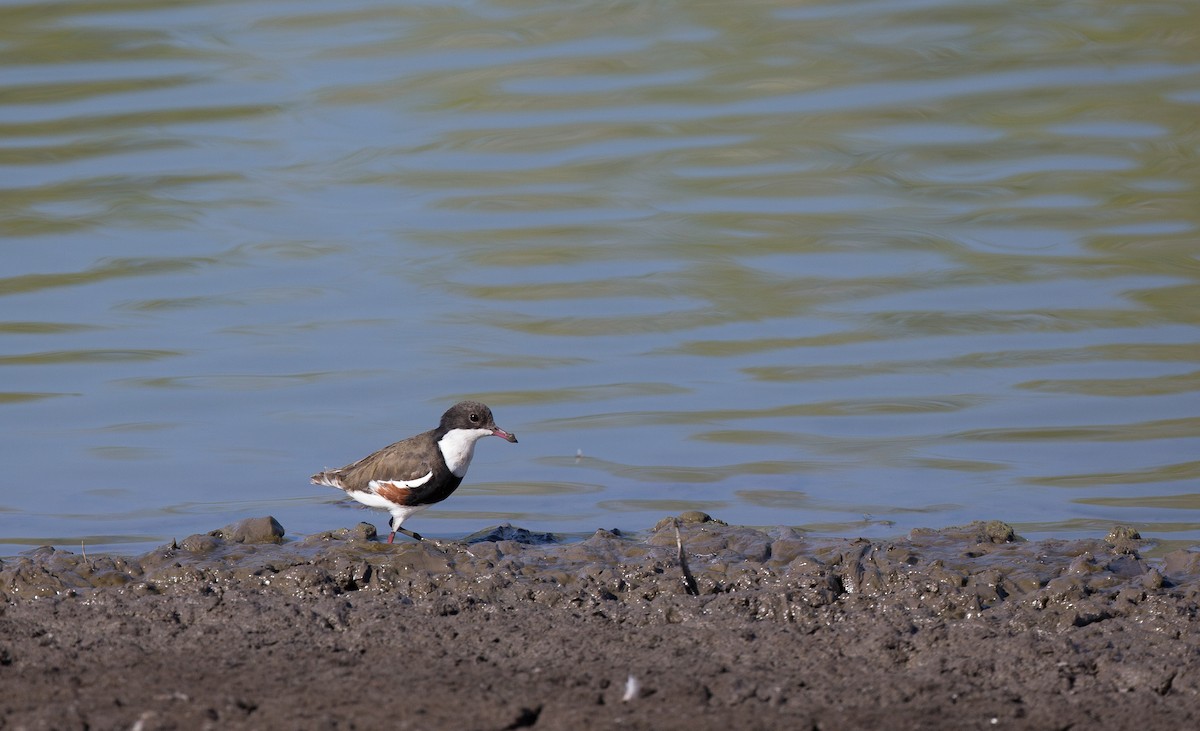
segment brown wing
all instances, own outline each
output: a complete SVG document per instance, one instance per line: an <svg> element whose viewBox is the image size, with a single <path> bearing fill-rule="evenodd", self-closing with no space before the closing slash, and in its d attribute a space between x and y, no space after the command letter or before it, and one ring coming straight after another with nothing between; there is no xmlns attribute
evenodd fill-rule
<svg viewBox="0 0 1200 731"><path fill-rule="evenodd" d="M358 461L337 470L331 470L314 476L314 482L340 488L349 492L373 492L399 504L427 504L439 502L454 492L461 483L461 478L450 473L441 459L432 464L423 455L436 454L438 449L436 430L432 430L385 447ZM389 481L400 483L422 480L428 474L430 479L410 488L399 484L383 485L386 495L380 491L380 484ZM373 481L378 485L374 491L370 486Z"/></svg>
<svg viewBox="0 0 1200 731"><path fill-rule="evenodd" d="M438 448L431 432L427 432L387 446L358 461L338 470L342 481L347 490L365 490L372 480L392 480L402 482L418 480L430 473L433 469L426 455Z"/></svg>

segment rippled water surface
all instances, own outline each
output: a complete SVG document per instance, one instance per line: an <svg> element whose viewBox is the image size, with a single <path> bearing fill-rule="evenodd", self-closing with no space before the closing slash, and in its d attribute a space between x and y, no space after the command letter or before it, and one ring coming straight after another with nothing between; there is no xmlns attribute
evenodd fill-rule
<svg viewBox="0 0 1200 731"><path fill-rule="evenodd" d="M274 514L294 536L386 516L347 508L332 490L308 485L307 476L431 426L460 397L481 397L521 442L484 441L460 493L410 524L425 534L457 537L498 521L579 535L600 527L642 531L668 512L697 508L745 525L792 525L823 534L882 536L985 518L1007 519L1024 535L1096 536L1119 521L1167 542L1200 542L1200 3L1087 1L649 2L254 0L234 3L84 0L0 4L0 552L46 543L133 551L253 515Z"/></svg>

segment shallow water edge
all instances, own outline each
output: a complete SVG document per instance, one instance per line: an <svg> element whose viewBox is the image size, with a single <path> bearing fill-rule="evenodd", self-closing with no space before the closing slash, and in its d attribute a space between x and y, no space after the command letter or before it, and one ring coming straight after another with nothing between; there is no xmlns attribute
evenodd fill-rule
<svg viewBox="0 0 1200 731"><path fill-rule="evenodd" d="M963 617L1018 600L1047 606L1057 603L1076 606L1088 596L1118 593L1129 601L1166 588L1195 584L1200 575L1200 553L1180 548L1152 561L1140 555L1144 542L1135 530L1117 526L1103 539L1026 541L1001 521L975 522L963 527L915 530L898 540L810 538L791 528L761 529L728 525L696 510L662 519L650 532L636 537L605 529L580 542L558 543L555 535L501 525L475 534L460 542L435 541L383 543L370 523L284 541L285 529L272 517L253 518L167 544L139 556L89 555L45 547L0 562L0 598L8 600L77 594L110 586L134 594L219 592L234 587L301 597L367 592L399 595L404 602L445 596L447 601L486 603L519 597L554 606L601 607L612 602L645 603L661 596L699 595L700 605L728 595L758 596L758 618L792 619L805 607L833 604L846 596L880 596L903 591L934 615Z"/></svg>

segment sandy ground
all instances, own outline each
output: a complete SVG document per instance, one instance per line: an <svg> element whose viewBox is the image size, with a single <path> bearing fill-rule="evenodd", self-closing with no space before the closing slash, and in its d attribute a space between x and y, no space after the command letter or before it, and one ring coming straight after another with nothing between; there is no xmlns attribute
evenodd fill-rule
<svg viewBox="0 0 1200 731"><path fill-rule="evenodd" d="M688 517L679 534L696 593L689 591L671 520L636 538L602 531L580 544L530 545L535 536L507 528L467 543L381 544L369 525L282 542L283 529L270 518L253 519L135 557L81 555L44 548L0 564L0 729L364 729L974 729L1200 729L1200 554L1179 550L1154 563L1141 558L1136 533L1115 530L1106 540L1024 542L1000 522L916 533L897 540L810 539L787 528L767 532Z"/></svg>

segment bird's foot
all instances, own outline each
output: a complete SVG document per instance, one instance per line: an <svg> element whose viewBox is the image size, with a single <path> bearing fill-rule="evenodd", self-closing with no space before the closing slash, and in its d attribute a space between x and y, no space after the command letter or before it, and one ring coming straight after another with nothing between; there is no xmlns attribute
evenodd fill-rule
<svg viewBox="0 0 1200 731"><path fill-rule="evenodd" d="M397 534L400 533L408 536L419 542L425 540L421 535L413 531L399 527L393 530L392 530L387 541L388 544L392 544Z"/></svg>

